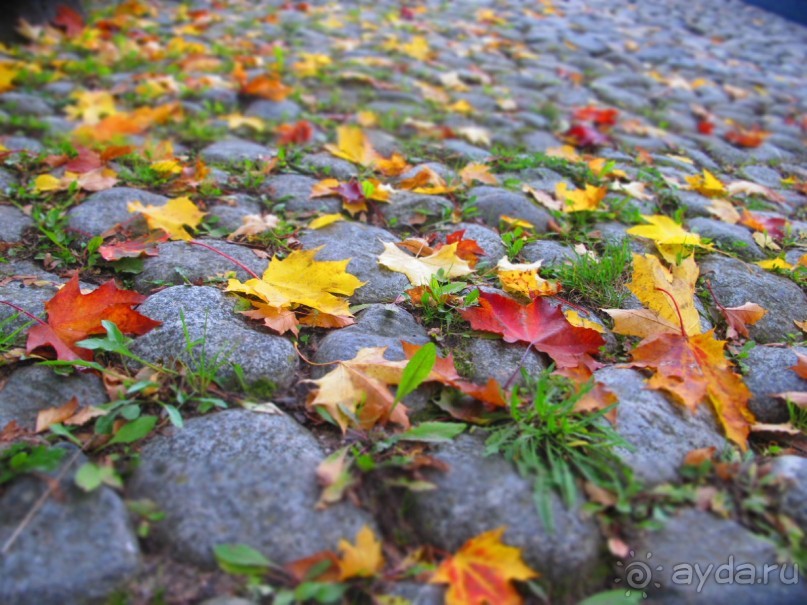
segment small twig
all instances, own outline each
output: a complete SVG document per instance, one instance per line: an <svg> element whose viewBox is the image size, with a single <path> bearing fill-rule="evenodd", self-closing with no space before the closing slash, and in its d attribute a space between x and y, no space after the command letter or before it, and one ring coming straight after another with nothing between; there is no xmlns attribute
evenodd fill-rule
<svg viewBox="0 0 807 605"><path fill-rule="evenodd" d="M528 354L534 343L529 343L522 356L515 370L508 379L506 383L501 387L505 392L509 390L525 363Z"/></svg>
<svg viewBox="0 0 807 605"><path fill-rule="evenodd" d="M24 314L34 320L43 325L49 325L44 320L34 315L28 311L20 307L13 303L4 300L0 300L0 304L4 304L14 309L19 312Z"/></svg>
<svg viewBox="0 0 807 605"><path fill-rule="evenodd" d="M260 276L253 271L247 266L231 256L207 244L196 241L189 241L188 244L199 246L207 249L225 258L242 269L254 278L260 280Z"/></svg>
<svg viewBox="0 0 807 605"><path fill-rule="evenodd" d="M339 363L344 360L337 360L330 362L319 363L311 361L300 351L296 342L294 342L293 346L298 356L305 362L310 365L315 366L325 366L334 365Z"/></svg>
<svg viewBox="0 0 807 605"><path fill-rule="evenodd" d="M20 522L4 544L0 552L4 557L8 553L10 549L22 533L32 521L48 499L60 484L62 480L70 468L82 453L82 450L78 449L64 465L57 475L49 482L48 486L33 505L26 515Z"/></svg>

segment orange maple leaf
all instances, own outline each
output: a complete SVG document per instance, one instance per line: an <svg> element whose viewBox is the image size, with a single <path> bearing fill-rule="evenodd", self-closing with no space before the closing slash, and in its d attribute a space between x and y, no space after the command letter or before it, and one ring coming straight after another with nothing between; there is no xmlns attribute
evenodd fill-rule
<svg viewBox="0 0 807 605"><path fill-rule="evenodd" d="M105 330L101 322L105 320L111 321L125 334L141 335L162 324L135 311L132 307L145 301L147 297L132 291L119 289L113 280L108 281L89 294L80 293L78 277L75 276L44 305L48 315L47 323L37 324L29 330L26 350L29 353L42 347L49 347L54 349L59 360L92 360L93 354L90 350L77 346L76 343L93 335L105 334Z"/></svg>
<svg viewBox="0 0 807 605"><path fill-rule="evenodd" d="M523 562L520 549L503 544L500 540L506 528L502 527L482 534L471 539L462 546L454 555L443 561L429 582L450 584L446 596L446 605L520 605L523 601L512 582L516 580L527 580L537 577L538 573L533 570Z"/></svg>

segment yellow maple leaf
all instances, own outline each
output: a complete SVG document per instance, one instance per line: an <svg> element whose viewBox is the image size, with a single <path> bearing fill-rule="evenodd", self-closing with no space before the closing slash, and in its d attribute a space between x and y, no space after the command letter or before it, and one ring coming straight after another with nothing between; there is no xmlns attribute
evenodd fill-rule
<svg viewBox="0 0 807 605"><path fill-rule="evenodd" d="M258 132L263 132L265 128L265 124L261 118L253 116L246 116L236 113L222 116L222 119L226 120L229 129L236 130L242 127L246 127Z"/></svg>
<svg viewBox="0 0 807 605"><path fill-rule="evenodd" d="M431 50L427 39L423 36L414 36L410 42L401 44L398 48L401 52L411 57L420 61L425 61L432 55Z"/></svg>
<svg viewBox="0 0 807 605"><path fill-rule="evenodd" d="M314 77L318 75L323 68L331 65L332 61L328 55L303 52L299 54L300 60L293 64L293 69L296 75L301 78Z"/></svg>
<svg viewBox="0 0 807 605"><path fill-rule="evenodd" d="M175 159L167 159L163 160L159 160L151 163L149 167L163 177L179 174L182 172L183 168L179 161Z"/></svg>
<svg viewBox="0 0 807 605"><path fill-rule="evenodd" d="M335 156L363 166L377 170L387 176L397 176L409 168L404 157L394 153L390 158L385 158L377 153L361 129L355 126L340 126L337 130L337 145L327 144L324 148Z"/></svg>
<svg viewBox="0 0 807 605"><path fill-rule="evenodd" d="M516 580L525 581L536 577L539 575L522 561L521 549L509 546L500 541L506 528L501 528L481 534L469 540L452 556L443 561L429 581L431 583L441 583L449 585L446 597L446 605L480 605L485 604L508 605L520 605L523 601L512 582Z"/></svg>
<svg viewBox="0 0 807 605"><path fill-rule="evenodd" d="M438 195L452 192L457 188L448 186L442 177L428 166L420 167L420 169L417 174L410 178L400 181L398 185L401 189L410 190L416 193L431 195Z"/></svg>
<svg viewBox="0 0 807 605"><path fill-rule="evenodd" d="M485 184L496 185L498 184L498 180L496 176L490 172L490 166L485 164L471 162L467 165L458 173L464 185L469 186L475 181L477 181Z"/></svg>
<svg viewBox="0 0 807 605"><path fill-rule="evenodd" d="M583 190L569 190L566 183L561 182L556 185L556 197L562 204L562 211L566 213L593 210L597 209L607 193L606 187L597 187L587 184Z"/></svg>
<svg viewBox="0 0 807 605"><path fill-rule="evenodd" d="M467 261L457 256L458 243L454 243L444 246L437 251L422 257L412 256L403 251L394 243L384 243L385 250L378 258L378 263L391 270L405 274L413 286L428 285L435 274L442 269L445 277L460 277L474 272Z"/></svg>
<svg viewBox="0 0 807 605"><path fill-rule="evenodd" d="M784 259L779 257L776 258L762 261L758 261L754 263L764 269L770 270L777 269L789 271L792 271L795 267Z"/></svg>
<svg viewBox="0 0 807 605"><path fill-rule="evenodd" d="M468 101L464 99L460 99L454 103L446 106L446 109L453 112L465 114L469 114L473 112L474 108Z"/></svg>
<svg viewBox="0 0 807 605"><path fill-rule="evenodd" d="M703 168L702 175L689 176L685 178L689 184L691 189L698 192L707 197L725 197L728 193L726 188L720 180L707 170Z"/></svg>
<svg viewBox="0 0 807 605"><path fill-rule="evenodd" d="M195 229L205 215L188 197L181 197L170 200L164 206L157 206L151 205L145 206L139 201L129 202L128 207L129 212L140 212L145 218L150 229L161 229L170 235L170 239L190 241L192 238L185 226Z"/></svg>
<svg viewBox="0 0 807 605"><path fill-rule="evenodd" d="M693 257L687 257L678 265L668 269L653 255L639 255L633 254L633 274L627 288L644 304L645 309L603 309L615 320L614 331L620 334L643 337L666 333L695 335L702 333L700 319L695 304L695 284L699 274L699 269Z"/></svg>
<svg viewBox="0 0 807 605"><path fill-rule="evenodd" d="M606 331L604 326L596 322L590 320L582 316L574 309L564 309L563 312L564 315L571 325L581 328L587 328L592 329L600 333L605 333Z"/></svg>
<svg viewBox="0 0 807 605"><path fill-rule="evenodd" d="M306 405L310 409L323 409L344 432L352 425L365 429L371 428L377 424L395 423L406 428L410 425L407 415L408 410L403 403L395 403L395 399L387 385L399 384L408 361L389 361L384 356L387 347L370 347L359 350L353 359L338 362L335 368L321 378L309 381L318 387L310 394Z"/></svg>
<svg viewBox="0 0 807 605"><path fill-rule="evenodd" d="M70 96L76 100L76 104L65 107L66 114L73 119L80 120L87 125L94 125L99 123L103 117L114 115L118 113L115 103L114 97L107 91L77 91Z"/></svg>
<svg viewBox="0 0 807 605"><path fill-rule="evenodd" d="M672 219L663 215L640 216L648 225L635 226L627 230L629 234L654 240L659 251L666 261L672 264L676 262L678 256L688 252L688 248L697 247L708 250L713 250L713 246L709 244L704 244L698 234L688 232Z"/></svg>
<svg viewBox="0 0 807 605"><path fill-rule="evenodd" d="M372 577L382 570L384 562L380 541L366 524L357 534L355 545L346 540L340 540L338 547L342 554L340 562L340 581L356 577Z"/></svg>
<svg viewBox="0 0 807 605"><path fill-rule="evenodd" d="M515 293L528 297L556 295L561 289L559 282L547 280L539 276L539 270L542 264L541 260L531 263L511 263L506 256L500 259L497 264L497 270L498 276L504 290L508 292Z"/></svg>
<svg viewBox="0 0 807 605"><path fill-rule="evenodd" d="M33 188L34 192L40 193L47 192L60 191L66 189L69 184L66 187L63 183L62 180L51 175L46 174L40 175L34 180Z"/></svg>
<svg viewBox="0 0 807 605"><path fill-rule="evenodd" d="M14 88L13 82L18 73L11 63L5 62L0 62L0 93L5 92Z"/></svg>
<svg viewBox="0 0 807 605"><path fill-rule="evenodd" d="M326 314L343 317L352 317L346 297L350 296L365 283L346 271L350 259L335 261L316 261L315 257L322 247L310 250L295 250L285 259L272 258L261 279L251 279L244 283L234 279L229 280L226 290L251 296L274 308L288 308L302 305Z"/></svg>
<svg viewBox="0 0 807 605"><path fill-rule="evenodd" d="M310 229L314 230L323 228L327 226L336 222L343 221L344 217L338 213L334 213L332 214L328 214L322 215L311 221L307 226Z"/></svg>

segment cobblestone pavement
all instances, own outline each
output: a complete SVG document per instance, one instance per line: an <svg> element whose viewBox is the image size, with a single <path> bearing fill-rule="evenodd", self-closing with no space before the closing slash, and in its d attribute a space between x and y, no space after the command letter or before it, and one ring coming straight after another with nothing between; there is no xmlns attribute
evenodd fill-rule
<svg viewBox="0 0 807 605"><path fill-rule="evenodd" d="M298 2L128 0L90 3L85 18L63 9L52 26L22 24L25 43L0 48L0 425L0 599L5 605L67 603L419 603L472 603L474 567L461 567L470 550L501 582L486 602L574 603L610 590L598 603L804 603L807 595L795 564L807 564L805 439L807 283L807 75L807 29L735 0L636 2L610 0ZM432 364L431 342L444 359L407 389L417 363ZM131 294L89 292L112 279ZM407 391L399 404L389 386Z"/></svg>

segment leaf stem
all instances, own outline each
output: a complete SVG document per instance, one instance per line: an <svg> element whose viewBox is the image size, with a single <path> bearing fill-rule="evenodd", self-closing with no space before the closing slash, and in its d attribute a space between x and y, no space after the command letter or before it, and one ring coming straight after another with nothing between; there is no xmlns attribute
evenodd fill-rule
<svg viewBox="0 0 807 605"><path fill-rule="evenodd" d="M660 291L667 295L670 299L675 309L678 316L681 335L685 338L688 338L685 328L681 312L678 304L674 297L670 292L663 288L657 287L656 286L655 290Z"/></svg>
<svg viewBox="0 0 807 605"><path fill-rule="evenodd" d="M189 244L199 246L207 249L225 258L246 272L254 278L260 280L260 276L258 275L247 266L231 256L207 244L193 240L188 242Z"/></svg>
<svg viewBox="0 0 807 605"><path fill-rule="evenodd" d="M5 300L0 300L0 304L4 304L14 309L19 312L24 314L34 320L43 325L48 325L47 322L15 304Z"/></svg>

